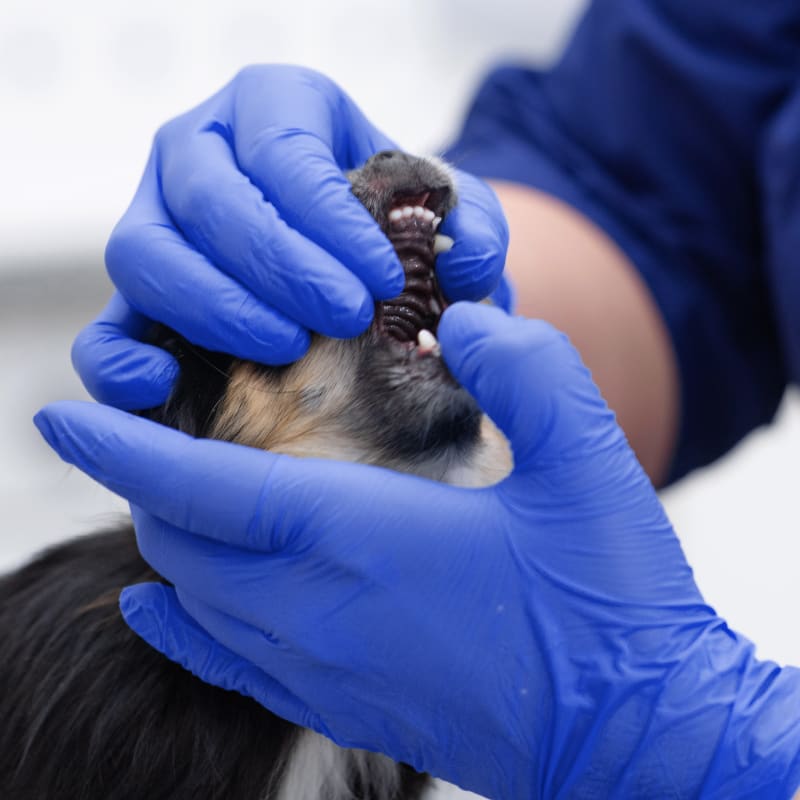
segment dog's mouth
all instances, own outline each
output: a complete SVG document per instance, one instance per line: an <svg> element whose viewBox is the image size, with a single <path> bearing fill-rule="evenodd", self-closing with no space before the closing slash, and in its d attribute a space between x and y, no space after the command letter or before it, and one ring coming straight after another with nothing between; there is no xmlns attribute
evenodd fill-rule
<svg viewBox="0 0 800 800"><path fill-rule="evenodd" d="M443 295L435 275L435 259L437 254L452 248L452 240L437 232L446 213L450 199L450 187L424 189L420 191L401 191L394 193L384 211L381 227L393 245L404 267L406 282L402 293L393 299L376 304L375 324L378 334L410 351L415 350L419 356L439 355L436 333L442 313L448 304Z"/></svg>
<svg viewBox="0 0 800 800"><path fill-rule="evenodd" d="M479 440L481 413L473 398L451 375L440 353L437 335L442 314L448 305L435 274L436 256L454 245L452 240L438 232L441 224L457 203L455 180L446 165L434 158L419 158L397 151L379 151L360 168L347 174L354 193L390 240L405 270L405 286L397 297L376 303L374 323L363 340L357 367L355 399L351 408L353 425L362 437L366 429L387 463L414 462L424 458L465 451Z"/></svg>

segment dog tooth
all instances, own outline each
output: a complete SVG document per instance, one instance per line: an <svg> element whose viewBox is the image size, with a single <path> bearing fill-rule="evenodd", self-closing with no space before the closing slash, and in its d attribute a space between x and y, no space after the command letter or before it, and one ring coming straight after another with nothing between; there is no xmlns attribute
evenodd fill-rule
<svg viewBox="0 0 800 800"><path fill-rule="evenodd" d="M454 244L454 240L450 237L442 234L436 234L434 238L434 254L438 255L439 254L451 250Z"/></svg>
<svg viewBox="0 0 800 800"><path fill-rule="evenodd" d="M418 333L418 341L421 345L431 347L436 343L436 339L434 334L430 331L426 329L421 329Z"/></svg>
<svg viewBox="0 0 800 800"><path fill-rule="evenodd" d="M438 228L438 227L442 220L442 218L435 215L432 221L432 225L434 229Z"/></svg>
<svg viewBox="0 0 800 800"><path fill-rule="evenodd" d="M417 340L420 353L423 354L434 352L439 346L434 334L426 329L421 329L418 334Z"/></svg>
<svg viewBox="0 0 800 800"><path fill-rule="evenodd" d="M403 217L403 210L399 208L395 208L389 212L388 217L390 221L397 221Z"/></svg>
<svg viewBox="0 0 800 800"><path fill-rule="evenodd" d="M428 222L432 222L434 220L435 216L434 212L433 212L429 209L424 209L423 214L424 219Z"/></svg>
<svg viewBox="0 0 800 800"><path fill-rule="evenodd" d="M403 217L408 218L410 218L413 214L413 208L409 206L405 206L402 210Z"/></svg>

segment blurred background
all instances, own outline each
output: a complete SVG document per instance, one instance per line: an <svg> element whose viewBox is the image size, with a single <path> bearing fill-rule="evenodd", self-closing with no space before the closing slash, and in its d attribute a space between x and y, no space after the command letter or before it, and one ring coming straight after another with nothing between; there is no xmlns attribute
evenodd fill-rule
<svg viewBox="0 0 800 800"><path fill-rule="evenodd" d="M370 0L295 0L291 3L139 0L136 4L79 0L70 3L4 0L0 28L0 203L0 399L0 570L17 564L45 544L97 527L125 510L121 503L75 470L64 466L43 444L30 421L36 409L50 400L87 397L70 369L69 350L74 335L100 308L111 292L103 270L103 251L108 235L133 194L157 126L208 96L247 63L275 61L302 63L324 71L346 88L376 124L413 152L435 151L454 133L480 76L493 62L512 59L545 66L557 54L584 4L582 0L407 1L382 5ZM800 665L800 640L793 625L800 524L797 490L800 444L800 400L790 392L774 425L753 434L723 461L668 490L662 495L706 597L735 628L757 641L760 655Z"/></svg>

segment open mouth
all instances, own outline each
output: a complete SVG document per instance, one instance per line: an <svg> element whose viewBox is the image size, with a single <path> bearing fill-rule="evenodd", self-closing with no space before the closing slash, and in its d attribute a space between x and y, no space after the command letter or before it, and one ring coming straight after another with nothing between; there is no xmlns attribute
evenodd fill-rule
<svg viewBox="0 0 800 800"><path fill-rule="evenodd" d="M398 192L393 195L385 211L384 232L393 244L405 271L406 283L402 293L393 299L376 304L376 325L379 333L411 350L415 348L420 356L440 354L435 336L442 313L448 304L442 293L435 275L435 258L438 253L448 251L453 243L451 239L436 232L448 207L449 189L440 189L427 189L416 193Z"/></svg>
<svg viewBox="0 0 800 800"><path fill-rule="evenodd" d="M377 152L361 167L346 174L355 197L363 204L392 244L404 268L405 284L399 296L376 303L374 321L364 339L356 377L361 390L353 412L367 405L368 424L359 423L360 436L366 427L380 442L380 450L392 459L405 458L417 464L422 457L439 456L472 447L480 437L481 413L473 398L450 374L436 338L441 318L448 305L435 274L436 256L454 246L453 240L439 233L440 226L458 202L455 178L449 167L435 157L418 157L395 150Z"/></svg>

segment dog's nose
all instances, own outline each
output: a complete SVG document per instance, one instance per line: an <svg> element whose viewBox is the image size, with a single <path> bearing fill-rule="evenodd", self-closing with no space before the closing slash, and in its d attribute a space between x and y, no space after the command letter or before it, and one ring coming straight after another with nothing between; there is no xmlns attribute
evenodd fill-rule
<svg viewBox="0 0 800 800"><path fill-rule="evenodd" d="M394 150L384 150L386 151L381 151L372 156L369 160L372 161L389 160L397 157L403 155L400 151Z"/></svg>

